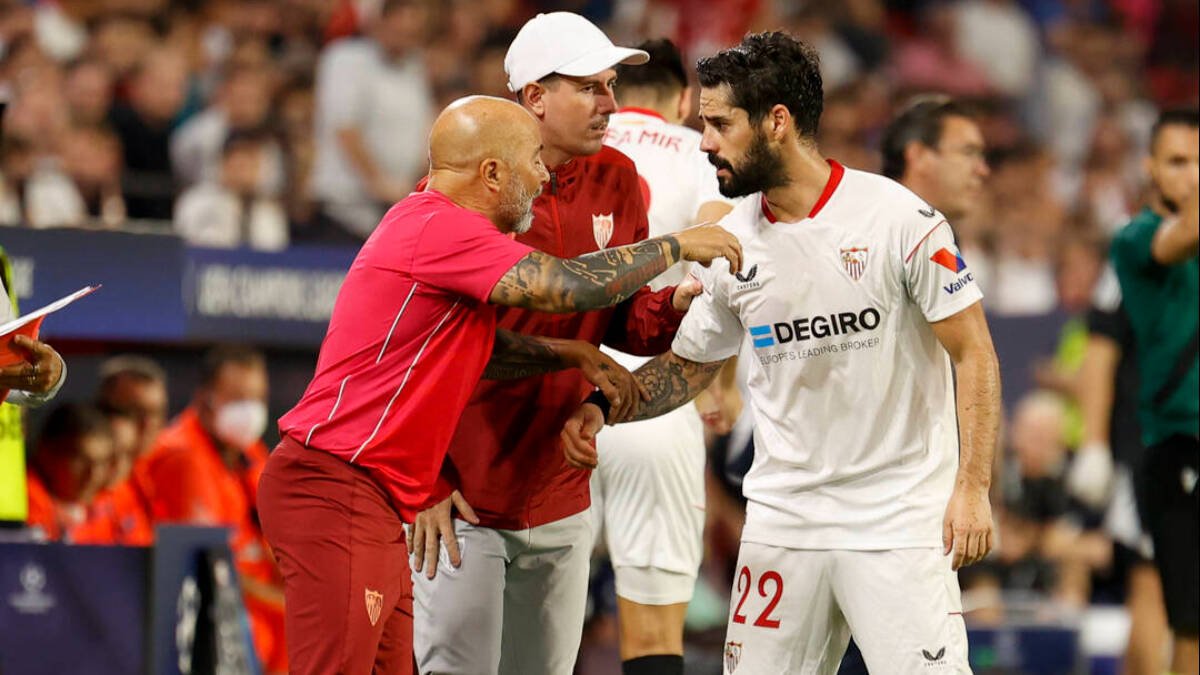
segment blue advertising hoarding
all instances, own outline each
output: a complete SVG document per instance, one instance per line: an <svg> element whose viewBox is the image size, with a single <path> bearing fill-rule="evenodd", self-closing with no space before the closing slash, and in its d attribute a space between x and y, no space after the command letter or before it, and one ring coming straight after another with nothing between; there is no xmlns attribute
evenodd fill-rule
<svg viewBox="0 0 1200 675"><path fill-rule="evenodd" d="M274 254L241 249L207 249L186 246L180 238L170 235L70 229L37 230L5 227L0 233L0 243L7 251L13 266L14 282L23 311L33 310L85 285L101 284L102 290L47 318L42 330L46 338L168 343L186 343L232 340L287 347L316 347L323 337L337 292L357 250L351 247L320 247L298 246Z"/></svg>

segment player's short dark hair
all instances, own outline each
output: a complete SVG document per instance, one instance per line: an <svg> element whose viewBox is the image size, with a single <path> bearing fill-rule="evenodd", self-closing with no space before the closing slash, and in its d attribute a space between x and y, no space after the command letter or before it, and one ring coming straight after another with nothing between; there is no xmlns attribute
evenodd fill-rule
<svg viewBox="0 0 1200 675"><path fill-rule="evenodd" d="M210 387L215 383L222 369L229 364L234 364L247 367L265 367L266 361L262 352L250 346L235 344L222 344L214 347L205 353L202 361L201 372L201 386Z"/></svg>
<svg viewBox="0 0 1200 675"><path fill-rule="evenodd" d="M909 144L915 141L930 148L936 148L941 140L947 117L975 118L970 106L948 96L924 96L910 102L904 110L892 120L883 133L880 146L882 157L882 174L898 181L906 170L905 150Z"/></svg>
<svg viewBox="0 0 1200 675"><path fill-rule="evenodd" d="M733 106L746 110L752 123L760 123L775 105L784 105L793 117L796 128L802 137L812 138L816 136L823 107L823 93L818 54L811 46L782 32L747 34L738 45L697 61L697 74L701 87L714 88L726 85L731 89Z"/></svg>
<svg viewBox="0 0 1200 675"><path fill-rule="evenodd" d="M1150 148L1153 149L1162 130L1171 126L1182 126L1190 128L1200 128L1200 110L1194 108L1175 108L1162 111L1151 129L1150 142Z"/></svg>
<svg viewBox="0 0 1200 675"><path fill-rule="evenodd" d="M687 87L688 79L680 51L672 41L666 38L644 41L637 48L647 52L649 56L648 62L640 65L619 64L616 68L619 88L642 88L664 93L675 93Z"/></svg>
<svg viewBox="0 0 1200 675"><path fill-rule="evenodd" d="M82 403L63 403L54 408L45 418L38 439L38 453L62 454L72 448L71 442L87 436L98 435L108 436L111 432L107 418L95 406Z"/></svg>

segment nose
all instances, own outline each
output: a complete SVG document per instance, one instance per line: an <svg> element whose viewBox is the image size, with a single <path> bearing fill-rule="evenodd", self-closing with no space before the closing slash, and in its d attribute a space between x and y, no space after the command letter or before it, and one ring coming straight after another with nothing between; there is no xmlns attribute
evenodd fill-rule
<svg viewBox="0 0 1200 675"><path fill-rule="evenodd" d="M597 113L607 115L616 111L617 107L614 89L607 84L601 84L597 94Z"/></svg>
<svg viewBox="0 0 1200 675"><path fill-rule="evenodd" d="M538 164L538 173L539 183L542 184L549 182L550 178L549 172L545 164L539 161Z"/></svg>
<svg viewBox="0 0 1200 675"><path fill-rule="evenodd" d="M977 160L975 173L981 178L987 178L991 174L990 168L986 160L981 158L982 159Z"/></svg>
<svg viewBox="0 0 1200 675"><path fill-rule="evenodd" d="M706 126L702 133L700 148L701 151L707 153L716 153L718 149L718 145L713 137L713 132Z"/></svg>

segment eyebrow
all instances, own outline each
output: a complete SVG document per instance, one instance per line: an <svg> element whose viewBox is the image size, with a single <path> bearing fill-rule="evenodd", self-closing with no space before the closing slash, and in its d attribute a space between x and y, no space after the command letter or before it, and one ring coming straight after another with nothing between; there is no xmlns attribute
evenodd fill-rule
<svg viewBox="0 0 1200 675"><path fill-rule="evenodd" d="M611 85L617 81L616 75L606 81L597 76L586 77L562 76L566 80L573 83L578 87L581 88L592 85L599 85L607 83Z"/></svg>

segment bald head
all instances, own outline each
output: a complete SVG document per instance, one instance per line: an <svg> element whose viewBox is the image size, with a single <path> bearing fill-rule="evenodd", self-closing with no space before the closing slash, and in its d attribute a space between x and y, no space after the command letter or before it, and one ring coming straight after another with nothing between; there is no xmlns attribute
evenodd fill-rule
<svg viewBox="0 0 1200 675"><path fill-rule="evenodd" d="M496 159L511 163L522 155L538 151L541 145L540 136L536 121L525 109L513 102L498 98L485 96L471 96L454 101L438 116L433 125L430 138L430 162L432 171L446 171L475 173L486 160Z"/></svg>
<svg viewBox="0 0 1200 675"><path fill-rule="evenodd" d="M538 126L533 117L520 106L512 102L492 97L474 96L461 99L449 105L434 122L430 138L430 170L428 187L445 195L460 206L483 213L503 232L523 233L532 224L532 204L549 176L541 159L542 144Z"/></svg>

